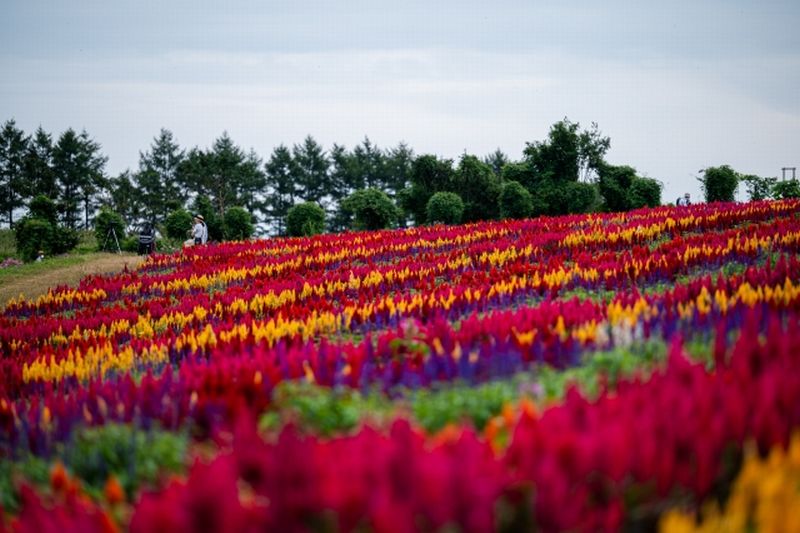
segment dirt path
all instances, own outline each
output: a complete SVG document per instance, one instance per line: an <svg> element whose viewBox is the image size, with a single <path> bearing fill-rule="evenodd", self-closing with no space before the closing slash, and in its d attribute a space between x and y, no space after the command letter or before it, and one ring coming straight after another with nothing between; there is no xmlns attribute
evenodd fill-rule
<svg viewBox="0 0 800 533"><path fill-rule="evenodd" d="M87 275L116 272L122 270L126 264L128 268L133 268L143 261L143 257L133 255L103 254L86 255L85 261L76 264L64 265L55 265L50 269L36 271L7 281L0 284L0 308L4 308L9 299L16 298L22 293L28 300L47 293L49 288L65 284L71 286L77 285L80 280Z"/></svg>

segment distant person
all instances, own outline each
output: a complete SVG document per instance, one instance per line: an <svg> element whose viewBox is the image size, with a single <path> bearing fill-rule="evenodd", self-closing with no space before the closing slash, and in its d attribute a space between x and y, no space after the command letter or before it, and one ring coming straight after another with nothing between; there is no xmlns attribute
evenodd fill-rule
<svg viewBox="0 0 800 533"><path fill-rule="evenodd" d="M688 206L691 205L690 196L689 192L685 193L683 203L682 205Z"/></svg>
<svg viewBox="0 0 800 533"><path fill-rule="evenodd" d="M39 250L35 261L37 262L41 262L43 261L45 257L44 252L43 250Z"/></svg>
<svg viewBox="0 0 800 533"><path fill-rule="evenodd" d="M204 218L201 214L197 214L194 218L194 225L192 231L193 244L195 245L206 244L208 240L208 230Z"/></svg>
<svg viewBox="0 0 800 533"><path fill-rule="evenodd" d="M139 234L139 244L138 251L139 255L148 255L153 253L155 249L155 231L152 225L149 222L144 224Z"/></svg>
<svg viewBox="0 0 800 533"><path fill-rule="evenodd" d="M681 206L683 203L683 198L684 197L680 196L676 199L675 205L677 206Z"/></svg>

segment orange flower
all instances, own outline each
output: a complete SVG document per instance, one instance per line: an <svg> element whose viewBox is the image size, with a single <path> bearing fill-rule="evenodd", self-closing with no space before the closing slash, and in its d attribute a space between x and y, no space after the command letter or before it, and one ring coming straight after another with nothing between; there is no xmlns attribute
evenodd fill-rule
<svg viewBox="0 0 800 533"><path fill-rule="evenodd" d="M124 502L125 498L125 493L123 488L115 475L111 475L105 484L104 491L104 495L107 501L111 505L115 505Z"/></svg>
<svg viewBox="0 0 800 533"><path fill-rule="evenodd" d="M52 468L50 476L50 484L53 491L58 493L65 492L69 484L69 476L63 464L59 460Z"/></svg>

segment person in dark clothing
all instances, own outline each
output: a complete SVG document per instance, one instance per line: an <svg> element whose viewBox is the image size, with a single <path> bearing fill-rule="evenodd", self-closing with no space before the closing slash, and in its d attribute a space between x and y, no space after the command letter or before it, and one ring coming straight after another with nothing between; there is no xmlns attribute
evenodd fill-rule
<svg viewBox="0 0 800 533"><path fill-rule="evenodd" d="M142 228L139 234L139 244L138 251L139 255L148 255L154 252L155 248L155 232L153 227L150 223L146 223Z"/></svg>

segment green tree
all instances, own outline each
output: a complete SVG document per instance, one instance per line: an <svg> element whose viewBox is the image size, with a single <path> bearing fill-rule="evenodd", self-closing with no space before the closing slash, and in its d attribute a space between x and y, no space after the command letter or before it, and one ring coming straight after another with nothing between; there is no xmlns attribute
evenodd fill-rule
<svg viewBox="0 0 800 533"><path fill-rule="evenodd" d="M411 185L407 192L402 195L403 209L413 217L415 224L422 225L427 221L427 203L431 196L437 192L453 191L457 189L457 185L451 159L440 159L433 155L422 155L415 160L412 166Z"/></svg>
<svg viewBox="0 0 800 533"><path fill-rule="evenodd" d="M226 132L214 142L211 149L206 151L195 148L188 153L185 160L180 166L181 180L191 192L200 195L209 195L220 218L229 206L235 205L244 206L258 219L254 214L264 212L265 206L261 197L266 185L266 178L262 168L262 162L252 150L247 154L233 142Z"/></svg>
<svg viewBox="0 0 800 533"><path fill-rule="evenodd" d="M117 213L123 218L126 228L130 229L140 222L144 207L138 190L134 184L132 179L132 175L130 171L125 171L117 176L109 179L106 194L105 204L113 211Z"/></svg>
<svg viewBox="0 0 800 533"><path fill-rule="evenodd" d="M173 239L177 239L182 241L187 238L188 234L192 227L193 216L184 208L178 208L168 215L164 222L164 226L167 236Z"/></svg>
<svg viewBox="0 0 800 533"><path fill-rule="evenodd" d="M106 207L102 207L96 216L94 221L95 233L99 251L117 251L117 242L121 242L124 237L125 224L123 218L117 213ZM116 234L116 241L113 239Z"/></svg>
<svg viewBox="0 0 800 533"><path fill-rule="evenodd" d="M287 213L286 226L288 235L293 237L306 236L310 236L322 233L325 227L325 211L320 205L314 202L305 202L291 207Z"/></svg>
<svg viewBox="0 0 800 533"><path fill-rule="evenodd" d="M398 194L407 187L413 171L414 153L412 149L406 144L401 142L396 147L391 149L385 154L386 176L385 190L388 194L396 199Z"/></svg>
<svg viewBox="0 0 800 533"><path fill-rule="evenodd" d="M484 157L483 162L490 166L496 176L500 177L505 166L510 163L510 160L506 154L498 147L494 152Z"/></svg>
<svg viewBox="0 0 800 533"><path fill-rule="evenodd" d="M456 192L464 202L463 222L496 219L499 215L499 200L501 189L500 180L489 165L481 161L475 156L463 154L456 172L456 189L451 192Z"/></svg>
<svg viewBox="0 0 800 533"><path fill-rule="evenodd" d="M661 205L661 200L662 184L655 179L636 176L632 182L628 193L630 208L635 209L646 207L656 207Z"/></svg>
<svg viewBox="0 0 800 533"><path fill-rule="evenodd" d="M84 227L88 229L90 214L93 210L100 191L106 187L105 178L103 173L107 158L100 153L100 145L89 138L88 134L84 131L78 134L70 128L61 135L53 151L53 166L59 188L59 207L66 226L71 229L76 229L80 215L80 206L83 205L84 217Z"/></svg>
<svg viewBox="0 0 800 533"><path fill-rule="evenodd" d="M703 170L703 175L698 179L701 183L706 202L732 202L735 198L735 194L739 181L739 175L729 165L723 165L718 167L710 167Z"/></svg>
<svg viewBox="0 0 800 533"><path fill-rule="evenodd" d="M231 207L225 213L223 223L225 237L229 240L244 240L250 238L253 234L255 230L250 213L246 210L240 207Z"/></svg>
<svg viewBox="0 0 800 533"><path fill-rule="evenodd" d="M299 196L307 201L323 204L325 197L332 193L331 182L329 176L330 161L321 146L310 135L305 138L302 144L294 146L292 152L294 162L293 169L295 173L295 181L299 189Z"/></svg>
<svg viewBox="0 0 800 533"><path fill-rule="evenodd" d="M739 180L745 183L749 198L752 201L764 200L772 198L775 184L777 183L777 177L762 177L754 175L742 175Z"/></svg>
<svg viewBox="0 0 800 533"><path fill-rule="evenodd" d="M353 157L357 168L362 178L363 187L377 189L385 191L388 187L390 182L385 154L378 146L372 143L367 136L361 144L356 146L353 151Z"/></svg>
<svg viewBox="0 0 800 533"><path fill-rule="evenodd" d="M57 226L57 220L58 214L56 204L51 199L44 195L38 195L33 198L29 204L29 217L44 220L53 225L54 227Z"/></svg>
<svg viewBox="0 0 800 533"><path fill-rule="evenodd" d="M776 199L781 199L800 198L800 181L796 179L789 179L776 182L773 187L773 194Z"/></svg>
<svg viewBox="0 0 800 533"><path fill-rule="evenodd" d="M12 119L6 122L0 132L0 211L6 216L9 227L13 227L14 221L14 210L23 206L25 198L29 191L27 182L24 175L25 159L29 144L29 140L25 135L23 131L16 127L16 122Z"/></svg>
<svg viewBox="0 0 800 533"><path fill-rule="evenodd" d="M50 198L57 198L59 192L55 173L53 167L53 144L51 135L45 131L39 126L30 141L25 155L24 178L28 184L30 195L42 194Z"/></svg>
<svg viewBox="0 0 800 533"><path fill-rule="evenodd" d="M289 210L295 203L298 192L295 180L294 160L289 149L285 145L280 145L273 150L269 160L265 163L267 192L266 205L266 214L276 228L279 236L285 234L284 221Z"/></svg>
<svg viewBox="0 0 800 533"><path fill-rule="evenodd" d="M540 179L558 182L592 181L603 161L604 156L610 146L610 139L600 133L597 124L593 123L591 129L580 131L580 123L573 123L566 118L552 125L547 140L526 144L524 155Z"/></svg>
<svg viewBox="0 0 800 533"><path fill-rule="evenodd" d="M514 181L506 181L503 184L499 202L500 210L500 217L503 219L518 219L530 217L533 212L533 199L531 193L518 182Z"/></svg>
<svg viewBox="0 0 800 533"><path fill-rule="evenodd" d="M186 195L182 189L180 169L185 157L185 153L175 141L171 132L165 129L161 129L159 135L153 139L150 150L144 153L140 152L139 163L139 169L135 176L135 181L139 196L143 205L145 218L154 225L161 224L169 213L184 204L186 200Z"/></svg>
<svg viewBox="0 0 800 533"><path fill-rule="evenodd" d="M461 222L465 210L465 206L461 198L458 194L451 192L437 192L431 196L427 204L426 209L428 219L428 223L433 224L439 223L450 224L457 224Z"/></svg>
<svg viewBox="0 0 800 533"><path fill-rule="evenodd" d="M391 227L397 221L398 213L397 208L390 198L384 192L374 188L368 188L355 191L341 202L341 209L351 216L354 229L375 230Z"/></svg>

